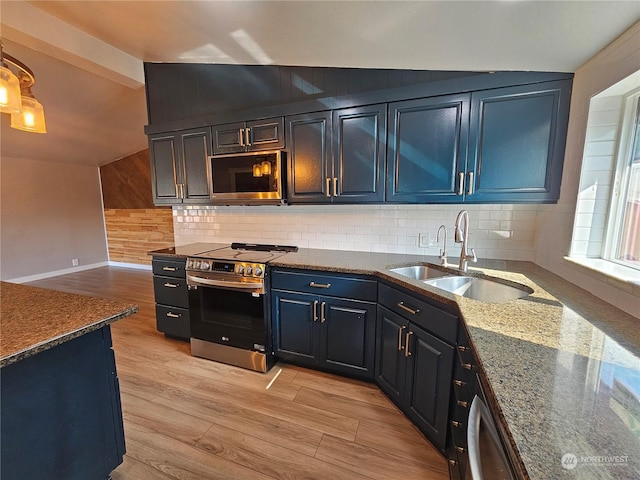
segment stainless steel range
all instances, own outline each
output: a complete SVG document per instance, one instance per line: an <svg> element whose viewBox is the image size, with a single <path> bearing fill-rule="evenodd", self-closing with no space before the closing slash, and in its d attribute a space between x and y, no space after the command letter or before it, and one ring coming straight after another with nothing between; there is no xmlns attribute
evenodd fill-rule
<svg viewBox="0 0 640 480"><path fill-rule="evenodd" d="M265 372L272 366L273 360L271 350L268 300L265 294L268 262L290 252L296 251L298 247L239 243L234 242L231 246L202 253L187 259L186 267L191 329L191 351L193 355L258 371Z"/></svg>

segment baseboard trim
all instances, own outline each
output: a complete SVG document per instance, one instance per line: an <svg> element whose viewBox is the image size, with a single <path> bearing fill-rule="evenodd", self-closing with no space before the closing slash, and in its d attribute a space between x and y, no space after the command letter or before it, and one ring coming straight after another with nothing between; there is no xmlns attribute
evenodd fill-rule
<svg viewBox="0 0 640 480"><path fill-rule="evenodd" d="M58 270L47 272L40 274L32 275L5 280L8 282L21 284L62 275L79 272L96 268L107 266L109 265L109 262L99 262L97 263Z"/></svg>
<svg viewBox="0 0 640 480"><path fill-rule="evenodd" d="M108 264L109 266L120 267L138 269L143 270L147 270L151 271L153 266L149 265L137 264L122 262L109 261Z"/></svg>

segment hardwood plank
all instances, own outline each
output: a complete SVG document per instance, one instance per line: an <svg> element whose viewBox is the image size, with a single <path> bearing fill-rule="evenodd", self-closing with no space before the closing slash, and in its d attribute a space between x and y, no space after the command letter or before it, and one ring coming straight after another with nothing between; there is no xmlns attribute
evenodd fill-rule
<svg viewBox="0 0 640 480"><path fill-rule="evenodd" d="M115 470L111 473L112 480L175 480L175 477L170 476L154 468L127 455L125 455L122 464Z"/></svg>
<svg viewBox="0 0 640 480"><path fill-rule="evenodd" d="M209 453L200 448L192 446L143 426L127 421L124 428L127 433L127 447L129 456L162 472L181 480L273 480L273 478L238 464L230 460Z"/></svg>
<svg viewBox="0 0 640 480"><path fill-rule="evenodd" d="M369 477L337 465L328 464L311 456L301 454L279 446L221 426L214 425L198 443L199 447L218 456L233 460L234 462L255 470L276 479L343 480L371 480Z"/></svg>
<svg viewBox="0 0 640 480"><path fill-rule="evenodd" d="M358 401L340 395L336 395L313 389L302 387L296 396L293 402L313 407L360 420L368 420L375 423L384 425L397 423L404 428L408 428L412 426L411 422L394 407L394 409L387 408Z"/></svg>
<svg viewBox="0 0 640 480"><path fill-rule="evenodd" d="M379 480L393 480L411 478L427 480L443 480L449 478L448 469L442 459L434 459L434 463L428 465L414 460L405 458L399 459L395 453L370 448L329 435L324 435L315 457L349 469L355 472L362 473Z"/></svg>

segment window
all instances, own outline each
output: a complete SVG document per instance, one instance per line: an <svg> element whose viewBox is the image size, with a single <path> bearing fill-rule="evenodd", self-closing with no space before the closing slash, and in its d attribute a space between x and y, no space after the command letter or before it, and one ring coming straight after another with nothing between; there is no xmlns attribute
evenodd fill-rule
<svg viewBox="0 0 640 480"><path fill-rule="evenodd" d="M633 268L640 269L640 93L636 93L627 97L624 103L623 118L620 131L618 149L618 161L616 166L609 218L607 225L607 238L604 258Z"/></svg>

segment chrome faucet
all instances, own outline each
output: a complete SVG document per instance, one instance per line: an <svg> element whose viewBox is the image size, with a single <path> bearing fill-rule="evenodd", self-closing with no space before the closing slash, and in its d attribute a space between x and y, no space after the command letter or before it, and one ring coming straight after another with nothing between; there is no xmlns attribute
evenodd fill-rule
<svg viewBox="0 0 640 480"><path fill-rule="evenodd" d="M439 238L440 232L442 229L444 232L444 242L443 247L440 251L440 256L439 254L440 261L442 266L447 266L447 253L446 249L447 241L447 230L445 225L441 225L438 230L437 233L436 239L436 243L440 242Z"/></svg>
<svg viewBox="0 0 640 480"><path fill-rule="evenodd" d="M461 210L458 215L455 222L455 243L462 243L459 265L459 269L463 272L468 272L468 261L477 262L477 258L474 250L472 247L470 255L468 251L468 242L469 218L467 210Z"/></svg>

